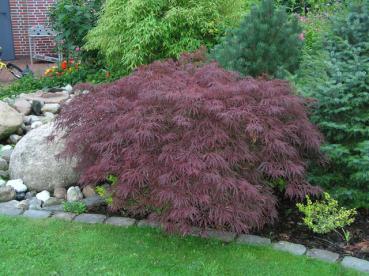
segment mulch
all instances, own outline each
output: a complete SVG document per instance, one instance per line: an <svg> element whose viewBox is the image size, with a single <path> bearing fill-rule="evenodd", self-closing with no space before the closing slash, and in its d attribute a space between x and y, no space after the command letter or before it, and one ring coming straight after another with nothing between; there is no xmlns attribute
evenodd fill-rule
<svg viewBox="0 0 369 276"><path fill-rule="evenodd" d="M283 201L279 207L279 219L273 225L269 225L260 231L253 233L262 236L268 237L274 241L281 240L302 244L309 248L317 248L332 251L344 256L352 256L363 259L369 260L369 209L360 209L353 224L344 228L350 232L352 237L348 245L337 233L333 232L326 234L317 234L308 229L303 223L303 216L290 201Z"/></svg>

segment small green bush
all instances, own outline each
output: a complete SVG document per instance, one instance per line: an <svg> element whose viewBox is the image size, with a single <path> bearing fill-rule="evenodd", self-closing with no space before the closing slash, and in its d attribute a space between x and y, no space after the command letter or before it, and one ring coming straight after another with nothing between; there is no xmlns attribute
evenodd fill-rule
<svg viewBox="0 0 369 276"><path fill-rule="evenodd" d="M85 203L78 201L74 202L64 202L63 205L63 209L65 212L69 212L77 214L81 214L86 212L87 211L87 207Z"/></svg>
<svg viewBox="0 0 369 276"><path fill-rule="evenodd" d="M128 73L141 64L148 64L155 60L166 58L177 58L183 52L197 50L202 44L210 48L218 42L218 38L224 34L227 28L237 24L250 3L256 1L231 0L129 0L109 0L105 5L97 26L88 33L87 38L86 50L98 50L104 57L107 63L123 73Z"/></svg>
<svg viewBox="0 0 369 276"><path fill-rule="evenodd" d="M259 76L265 74L275 77L283 77L287 71L292 73L298 68L300 60L300 56L303 43L302 29L298 22L296 16L289 16L283 8L279 8L275 5L273 0L264 0L259 6L253 7L250 14L245 17L240 27L230 32L224 38L221 43L214 48L211 53L211 58L216 60L226 69L237 71L244 75Z"/></svg>
<svg viewBox="0 0 369 276"><path fill-rule="evenodd" d="M316 201L313 203L309 196L306 197L307 203L306 205L299 203L297 204L298 210L306 216L303 219L305 225L314 232L321 234L325 234L338 229L342 229L346 226L351 224L354 222L356 213L357 213L355 209L346 209L342 207L340 208L337 201L330 197L329 193L324 193L324 198L320 201Z"/></svg>

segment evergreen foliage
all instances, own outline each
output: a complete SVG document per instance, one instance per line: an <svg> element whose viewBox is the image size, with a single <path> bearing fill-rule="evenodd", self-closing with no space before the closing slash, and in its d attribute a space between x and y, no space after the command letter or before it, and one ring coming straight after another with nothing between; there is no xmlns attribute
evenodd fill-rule
<svg viewBox="0 0 369 276"><path fill-rule="evenodd" d="M56 122L57 128L65 130L67 156L77 155L79 161L77 169L81 172L80 184L98 183L113 175L115 180L108 191L112 197L111 208L141 215L151 213L153 219L159 220L170 231L188 232L192 226L233 231L239 233L271 223L277 216L277 189L282 189L285 195L292 199L302 199L308 194L318 194L320 189L309 184L304 178L309 159L321 157L319 152L321 137L315 126L310 123L306 114L303 99L294 95L287 81L241 78L238 74L226 71L214 63L203 65L204 55L184 55L179 61L167 60L140 67L131 75L113 83L96 86L83 85L83 89L87 88L92 92L77 97L64 106Z"/></svg>
<svg viewBox="0 0 369 276"><path fill-rule="evenodd" d="M105 57L107 63L123 73L128 73L139 65L147 64L159 59L171 57L176 58L183 52L196 50L202 45L213 47L219 36L223 35L226 29L238 23L248 6L253 0L135 0L110 0L107 1L97 27L88 34L86 49L97 50Z"/></svg>
<svg viewBox="0 0 369 276"><path fill-rule="evenodd" d="M294 72L299 66L301 50L303 43L301 35L302 29L298 22L296 16L289 16L283 7L277 8L273 0L263 0L259 6L254 6L249 14L244 19L239 28L228 33L223 39L221 43L214 48L211 54L211 58L217 60L224 68L235 71L245 75L257 76L265 74L276 77L281 77L285 75L285 71Z"/></svg>
<svg viewBox="0 0 369 276"><path fill-rule="evenodd" d="M329 189L331 193L350 206L369 208L369 71L369 5L367 1L360 1L351 5L349 12L343 16L338 16L334 19L332 36L326 38L328 42L326 48L329 54L329 64L327 72L328 80L311 93L318 101L315 111L312 118L326 136L327 143L323 148L329 157L329 166L324 170L315 170L313 181Z"/></svg>

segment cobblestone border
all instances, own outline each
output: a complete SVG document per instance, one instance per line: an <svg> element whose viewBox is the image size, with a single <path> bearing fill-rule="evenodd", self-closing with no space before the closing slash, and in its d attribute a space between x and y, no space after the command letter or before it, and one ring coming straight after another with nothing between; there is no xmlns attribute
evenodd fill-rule
<svg viewBox="0 0 369 276"><path fill-rule="evenodd" d="M248 235L244 234L238 235L234 233L213 230L209 230L201 232L199 228L194 228L189 235L205 238L210 238L229 243L230 242L235 242L238 244L245 244L259 246L271 246L276 250L277 250L300 256L305 255L311 258L331 263L338 263L345 267L369 274L369 261L349 256L341 256L334 252L315 248L309 249L304 246L304 245L292 243L285 241L280 241L272 243L270 239L264 237L253 235ZM30 210L24 211L17 208L0 208L0 215L13 216L24 216L32 219L51 218L90 224L104 224L113 225L119 227L128 227L132 226L143 227L161 228L159 224L145 220L137 220L125 217L108 217L104 215L87 213L79 215L58 211Z"/></svg>

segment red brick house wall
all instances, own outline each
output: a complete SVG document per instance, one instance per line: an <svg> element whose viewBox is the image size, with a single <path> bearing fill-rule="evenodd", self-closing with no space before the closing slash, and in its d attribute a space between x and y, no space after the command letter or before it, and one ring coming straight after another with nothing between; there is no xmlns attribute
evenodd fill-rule
<svg viewBox="0 0 369 276"><path fill-rule="evenodd" d="M38 25L48 25L48 13L50 6L57 0L9 0L10 8L11 20L14 44L15 55L18 57L25 56L29 56L29 50L28 29L33 26ZM35 41L37 53L46 54L50 54L54 52L55 43L54 43L53 39L45 38L36 38Z"/></svg>

